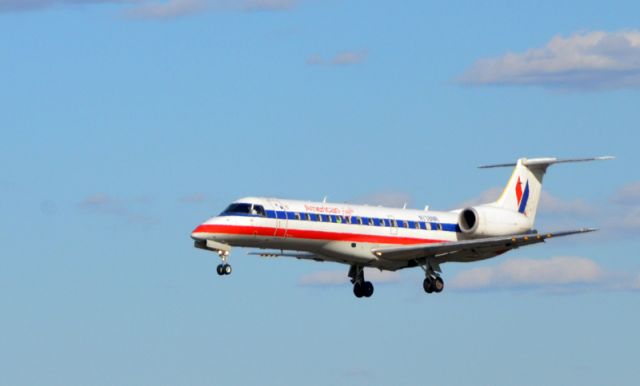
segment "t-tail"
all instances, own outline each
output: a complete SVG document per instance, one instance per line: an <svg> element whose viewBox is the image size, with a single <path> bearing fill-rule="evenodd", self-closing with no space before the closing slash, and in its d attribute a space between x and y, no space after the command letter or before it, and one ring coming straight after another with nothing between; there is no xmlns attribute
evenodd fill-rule
<svg viewBox="0 0 640 386"><path fill-rule="evenodd" d="M495 236L528 232L533 228L541 195L543 179L548 167L554 164L614 159L610 156L599 157L571 159L543 158L528 159L524 158L518 159L516 163L499 164L479 166L481 168L514 167L513 172L501 196L494 202L460 210L459 226L462 232L475 237Z"/></svg>

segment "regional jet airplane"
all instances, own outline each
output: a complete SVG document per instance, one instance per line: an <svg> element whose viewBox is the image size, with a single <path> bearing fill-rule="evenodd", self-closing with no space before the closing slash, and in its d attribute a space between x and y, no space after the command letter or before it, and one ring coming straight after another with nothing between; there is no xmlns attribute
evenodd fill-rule
<svg viewBox="0 0 640 386"><path fill-rule="evenodd" d="M217 268L218 275L228 275L233 271L228 262L231 247L250 247L262 250L251 254L272 257L285 257L342 263L350 266L348 273L356 297L370 297L374 291L373 284L364 278L364 266L391 271L420 266L425 272L423 288L426 293L439 293L445 288L441 274L441 264L449 262L471 262L495 257L516 248L542 242L550 238L594 231L596 229L586 228L550 233L538 233L533 227L541 192L543 176L551 164L613 159L613 156L575 159L539 158L531 159L521 158L515 163L480 166L481 168L514 167L513 173L500 197L495 202L448 211L418 210L255 197L242 198L232 203L219 215L209 219L195 228L191 235L195 242L195 247L217 253L223 262Z"/></svg>

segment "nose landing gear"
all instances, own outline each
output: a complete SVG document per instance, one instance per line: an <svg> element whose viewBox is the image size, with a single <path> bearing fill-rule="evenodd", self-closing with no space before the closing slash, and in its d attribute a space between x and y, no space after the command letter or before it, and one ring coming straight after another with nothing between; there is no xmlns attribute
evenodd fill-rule
<svg viewBox="0 0 640 386"><path fill-rule="evenodd" d="M222 263L218 265L216 269L217 273L221 276L225 275L229 275L232 273L232 269L231 265L227 263L228 258L229 254L229 251L225 251L219 250L218 253L222 261Z"/></svg>
<svg viewBox="0 0 640 386"><path fill-rule="evenodd" d="M216 269L217 273L221 276L224 275L228 275L232 273L232 269L231 265L227 264L219 264Z"/></svg>

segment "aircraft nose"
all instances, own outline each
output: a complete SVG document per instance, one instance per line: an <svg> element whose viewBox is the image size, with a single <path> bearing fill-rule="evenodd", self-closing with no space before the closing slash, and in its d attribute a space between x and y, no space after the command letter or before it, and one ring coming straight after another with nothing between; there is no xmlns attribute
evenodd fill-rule
<svg viewBox="0 0 640 386"><path fill-rule="evenodd" d="M200 225L193 230L191 234L191 238L195 240L205 240L206 238L206 233L205 233L203 228L202 225Z"/></svg>

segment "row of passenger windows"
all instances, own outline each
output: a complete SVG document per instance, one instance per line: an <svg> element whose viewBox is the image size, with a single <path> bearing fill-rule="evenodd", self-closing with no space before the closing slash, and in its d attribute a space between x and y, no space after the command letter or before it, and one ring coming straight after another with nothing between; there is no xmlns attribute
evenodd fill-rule
<svg viewBox="0 0 640 386"><path fill-rule="evenodd" d="M246 215L288 220L310 221L331 223L375 226L386 227L397 227L411 229L434 230L456 231L457 225L404 220L374 218L370 217L330 215L301 212L293 212L265 210L263 206L250 204L234 203L229 206L221 215Z"/></svg>

